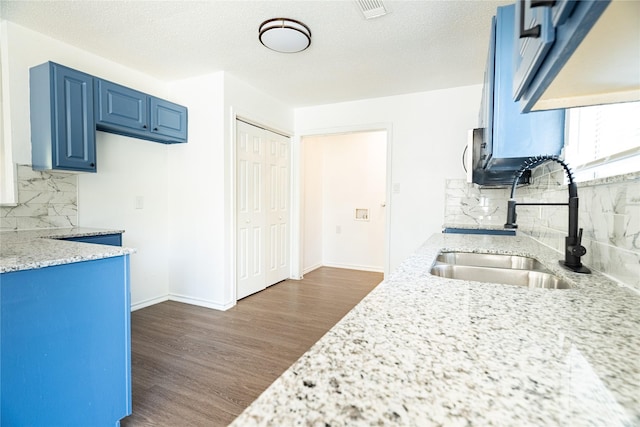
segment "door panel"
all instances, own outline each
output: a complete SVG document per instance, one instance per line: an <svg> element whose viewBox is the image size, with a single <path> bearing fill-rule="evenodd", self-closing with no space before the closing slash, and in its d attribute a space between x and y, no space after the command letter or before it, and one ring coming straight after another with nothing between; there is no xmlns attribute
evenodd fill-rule
<svg viewBox="0 0 640 427"><path fill-rule="evenodd" d="M288 198L289 194L289 139L285 137L245 123L237 121L237 290L237 299L243 298L289 277L289 226Z"/></svg>
<svg viewBox="0 0 640 427"><path fill-rule="evenodd" d="M141 92L104 80L96 79L97 85L97 120L99 128L104 127L110 128L110 126L122 127L140 132L146 132L148 128L148 96Z"/></svg>
<svg viewBox="0 0 640 427"><path fill-rule="evenodd" d="M289 196L289 139L276 134L269 134L269 177L267 181L269 185L268 191L269 205L268 219L270 228L274 231L269 235L271 240L269 244L270 252L266 255L270 256L269 268L267 275L268 283L273 284L289 278L289 236L288 232L289 216L288 204Z"/></svg>
<svg viewBox="0 0 640 427"><path fill-rule="evenodd" d="M150 132L160 135L187 142L187 120L188 112L186 107L153 97L150 97L151 125Z"/></svg>
<svg viewBox="0 0 640 427"><path fill-rule="evenodd" d="M263 186L262 158L263 154L261 137L255 134L248 125L238 122L237 133L237 188L236 192L237 204L237 254L236 258L237 266L237 299L248 296L265 288L265 277L263 264L264 242L264 225L262 200Z"/></svg>

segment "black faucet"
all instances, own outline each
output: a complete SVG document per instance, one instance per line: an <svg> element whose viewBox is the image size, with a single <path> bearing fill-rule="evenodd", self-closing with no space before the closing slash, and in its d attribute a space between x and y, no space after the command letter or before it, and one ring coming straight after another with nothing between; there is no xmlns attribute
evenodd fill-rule
<svg viewBox="0 0 640 427"><path fill-rule="evenodd" d="M568 235L565 239L565 259L560 261L561 265L575 272L589 274L590 270L581 264L581 257L586 254L586 248L581 243L583 230L578 228L578 203L577 186L574 180L573 174L567 164L556 156L536 156L528 159L515 175L512 186L510 198L508 202L507 219L504 228L513 229L517 228L516 219L516 205L529 205L533 206L546 205L555 205L568 206L569 213L568 224ZM569 196L568 203L517 203L515 199L515 192L518 181L524 172L547 161L554 161L563 166L569 180L568 188Z"/></svg>

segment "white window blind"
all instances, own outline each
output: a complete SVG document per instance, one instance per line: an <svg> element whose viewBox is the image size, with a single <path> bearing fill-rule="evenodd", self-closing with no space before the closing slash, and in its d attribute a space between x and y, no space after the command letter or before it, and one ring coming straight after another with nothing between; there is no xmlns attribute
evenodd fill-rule
<svg viewBox="0 0 640 427"><path fill-rule="evenodd" d="M640 171L640 102L625 103L604 105L567 109L567 121L565 151L565 159L573 169L577 181L582 181Z"/></svg>

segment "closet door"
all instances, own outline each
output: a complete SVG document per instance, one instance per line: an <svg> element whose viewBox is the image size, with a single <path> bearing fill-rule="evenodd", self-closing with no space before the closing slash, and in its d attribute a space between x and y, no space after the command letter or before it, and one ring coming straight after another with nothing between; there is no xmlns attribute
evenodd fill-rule
<svg viewBox="0 0 640 427"><path fill-rule="evenodd" d="M236 211L237 235L237 255L236 259L237 267L237 298L239 299L264 289L266 280L264 264L265 240L265 223L263 166L264 158L264 142L260 133L255 131L254 127L238 121L237 126L237 168L236 191L237 207Z"/></svg>
<svg viewBox="0 0 640 427"><path fill-rule="evenodd" d="M290 273L289 260L289 138L268 131L266 137L267 151L267 189L266 194L268 202L267 207L267 244L268 248L266 253L267 267L267 281L268 285L287 279Z"/></svg>
<svg viewBox="0 0 640 427"><path fill-rule="evenodd" d="M245 297L287 278L289 274L289 139L282 136L237 120L236 151L237 166L236 192L237 254L236 259L237 299Z"/></svg>

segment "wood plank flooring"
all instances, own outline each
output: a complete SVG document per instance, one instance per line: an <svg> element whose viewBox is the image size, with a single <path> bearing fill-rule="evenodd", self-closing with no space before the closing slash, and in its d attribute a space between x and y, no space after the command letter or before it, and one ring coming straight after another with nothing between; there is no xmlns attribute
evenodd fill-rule
<svg viewBox="0 0 640 427"><path fill-rule="evenodd" d="M226 426L254 400L279 376L382 280L382 273L377 273L322 267L307 274L302 281L287 280L242 300L233 308L224 312L173 302L165 302L133 312L131 316L132 330L132 382L133 414L122 420L121 426Z"/></svg>

